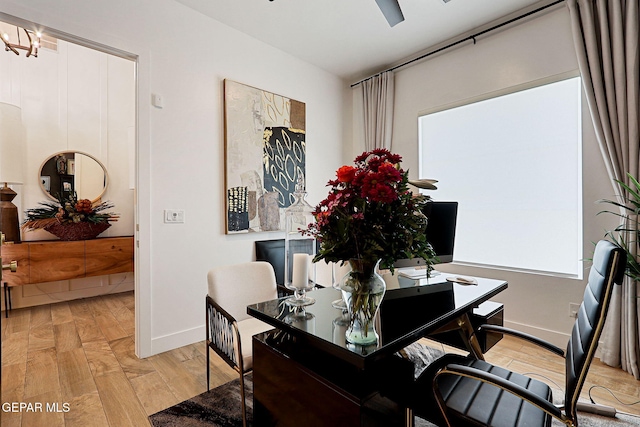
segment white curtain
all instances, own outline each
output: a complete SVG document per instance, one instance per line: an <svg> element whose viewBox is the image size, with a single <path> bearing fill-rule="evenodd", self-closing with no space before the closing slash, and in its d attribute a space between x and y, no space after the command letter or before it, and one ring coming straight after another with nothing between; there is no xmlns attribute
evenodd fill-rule
<svg viewBox="0 0 640 427"><path fill-rule="evenodd" d="M373 77L363 82L362 85L364 121L364 136L365 148L368 152L376 148L382 148L391 149L394 102L394 72L388 71Z"/></svg>
<svg viewBox="0 0 640 427"><path fill-rule="evenodd" d="M640 179L640 148L639 123L640 119L639 24L638 0L567 0L578 61L583 83L598 141L611 179L629 183L627 172ZM640 332L638 322L640 311L638 303L638 284L626 277L623 284L615 289L603 335L604 342L601 348L603 362L613 366L620 366L640 380ZM623 188L617 187L623 203L625 194ZM631 244L633 255L637 256L637 244ZM631 242L637 239L633 236Z"/></svg>

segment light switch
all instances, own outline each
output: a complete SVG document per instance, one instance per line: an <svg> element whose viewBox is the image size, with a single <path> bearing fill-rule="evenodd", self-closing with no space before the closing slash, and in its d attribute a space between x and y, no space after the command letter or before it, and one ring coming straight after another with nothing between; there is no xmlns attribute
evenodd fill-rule
<svg viewBox="0 0 640 427"><path fill-rule="evenodd" d="M152 105L156 107L157 108L163 108L163 98L161 95L157 94L152 94Z"/></svg>
<svg viewBox="0 0 640 427"><path fill-rule="evenodd" d="M164 222L167 223L184 223L184 210L165 209L164 214L165 212L164 218Z"/></svg>

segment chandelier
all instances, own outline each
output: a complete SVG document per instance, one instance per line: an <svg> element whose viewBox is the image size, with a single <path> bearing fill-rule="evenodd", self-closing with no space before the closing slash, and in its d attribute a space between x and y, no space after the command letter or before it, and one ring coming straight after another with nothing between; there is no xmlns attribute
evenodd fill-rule
<svg viewBox="0 0 640 427"><path fill-rule="evenodd" d="M26 51L26 57L32 56L37 58L42 36L40 33L15 26L15 35L5 31L2 31L1 37L5 47L5 51L11 51L17 55L19 55L18 49Z"/></svg>

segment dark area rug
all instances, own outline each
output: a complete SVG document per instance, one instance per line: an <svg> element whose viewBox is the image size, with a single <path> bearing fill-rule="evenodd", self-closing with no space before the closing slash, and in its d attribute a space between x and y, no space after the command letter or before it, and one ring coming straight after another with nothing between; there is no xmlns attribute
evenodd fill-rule
<svg viewBox="0 0 640 427"><path fill-rule="evenodd" d="M240 388L239 378L230 382L152 415L149 418L153 427L238 427L242 426ZM578 413L580 427L636 427L640 425L640 417L623 414L617 414L616 418L611 418L582 413ZM247 404L248 425L252 426L253 388L252 375L248 373L245 377ZM415 427L434 427L431 423L416 417ZM562 426L562 424L554 420L553 426Z"/></svg>
<svg viewBox="0 0 640 427"><path fill-rule="evenodd" d="M154 427L202 427L206 426L231 427L242 426L240 383L239 378L227 383L150 416L149 420ZM245 376L245 387L248 425L252 425L253 401L253 389L252 374L250 373Z"/></svg>

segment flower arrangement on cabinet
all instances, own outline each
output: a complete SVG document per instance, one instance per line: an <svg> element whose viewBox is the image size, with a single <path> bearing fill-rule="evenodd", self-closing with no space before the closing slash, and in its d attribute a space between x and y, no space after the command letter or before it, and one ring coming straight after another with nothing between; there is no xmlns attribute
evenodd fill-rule
<svg viewBox="0 0 640 427"><path fill-rule="evenodd" d="M26 218L22 226L25 231L40 229L50 232L63 240L80 240L94 238L109 227L111 222L117 221L119 216L112 212L105 212L109 209L113 208L113 204L109 202L92 203L89 199L78 199L75 192L65 196L57 195L57 202L40 202L38 207L29 209L25 212Z"/></svg>

